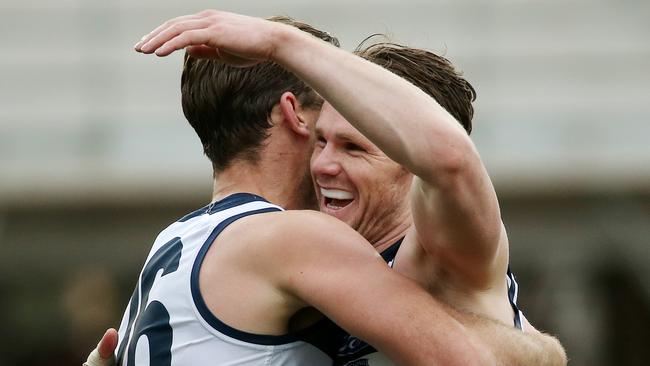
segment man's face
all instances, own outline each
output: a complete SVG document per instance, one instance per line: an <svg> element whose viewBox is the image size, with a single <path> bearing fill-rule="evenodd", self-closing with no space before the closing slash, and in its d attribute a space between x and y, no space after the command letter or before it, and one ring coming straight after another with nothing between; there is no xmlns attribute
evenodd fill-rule
<svg viewBox="0 0 650 366"><path fill-rule="evenodd" d="M381 240L386 233L404 220L404 213L409 212L407 196L412 178L411 174L389 158L350 124L329 104L325 103L316 124L316 141L311 160L311 172L320 210L345 222L361 234L372 243Z"/></svg>

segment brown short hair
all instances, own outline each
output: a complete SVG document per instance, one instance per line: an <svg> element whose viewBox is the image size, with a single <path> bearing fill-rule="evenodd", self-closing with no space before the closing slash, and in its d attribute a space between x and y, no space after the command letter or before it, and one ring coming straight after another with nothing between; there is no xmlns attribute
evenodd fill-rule
<svg viewBox="0 0 650 366"><path fill-rule="evenodd" d="M364 47L362 43L354 53L389 70L405 79L421 89L432 97L456 119L470 135L472 128L473 108L472 103L476 98L476 92L472 86L453 65L450 61L427 50L408 47L390 42L381 42Z"/></svg>
<svg viewBox="0 0 650 366"><path fill-rule="evenodd" d="M252 67L244 68L231 67L217 60L201 59L193 57L186 53L181 81L182 105L185 116L200 138L206 156L211 160L215 173L224 170L235 159L239 158L254 162L259 159L259 151L268 135L268 130L272 125L269 118L273 107L278 103L282 94L288 91L294 93L303 106L318 108L322 105L322 98L296 76L273 62L264 62ZM296 27L338 47L339 43L336 38L307 24L285 16L276 16L268 19Z"/></svg>

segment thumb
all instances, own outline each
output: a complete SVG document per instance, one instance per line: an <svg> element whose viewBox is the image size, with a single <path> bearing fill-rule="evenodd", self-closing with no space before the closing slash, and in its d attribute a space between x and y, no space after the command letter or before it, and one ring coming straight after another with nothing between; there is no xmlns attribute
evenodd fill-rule
<svg viewBox="0 0 650 366"><path fill-rule="evenodd" d="M111 357L114 353L117 346L118 340L118 334L116 330L111 328L106 331L104 335L100 341L97 347L99 353L102 358L107 359Z"/></svg>
<svg viewBox="0 0 650 366"><path fill-rule="evenodd" d="M98 345L97 348L92 351L87 360L82 366L115 366L116 364L114 352L117 346L118 335L115 329L110 328L105 333Z"/></svg>

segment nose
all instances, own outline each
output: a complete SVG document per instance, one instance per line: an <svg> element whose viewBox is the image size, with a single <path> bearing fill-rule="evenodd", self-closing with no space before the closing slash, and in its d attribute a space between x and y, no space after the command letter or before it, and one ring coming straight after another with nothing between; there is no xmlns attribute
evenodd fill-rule
<svg viewBox="0 0 650 366"><path fill-rule="evenodd" d="M341 166L334 148L333 149L332 144L326 144L323 148L314 150L311 161L311 172L314 177L326 175L329 176L337 176L341 171Z"/></svg>

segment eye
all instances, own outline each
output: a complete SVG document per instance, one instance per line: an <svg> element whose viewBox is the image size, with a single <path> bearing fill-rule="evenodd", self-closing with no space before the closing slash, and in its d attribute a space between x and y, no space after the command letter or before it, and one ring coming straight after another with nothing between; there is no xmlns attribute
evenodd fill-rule
<svg viewBox="0 0 650 366"><path fill-rule="evenodd" d="M357 151L361 152L365 151L365 149L359 145L349 142L345 144L345 149L349 151Z"/></svg>
<svg viewBox="0 0 650 366"><path fill-rule="evenodd" d="M317 137L315 145L319 147L323 147L327 144L327 140L321 135L317 136Z"/></svg>

